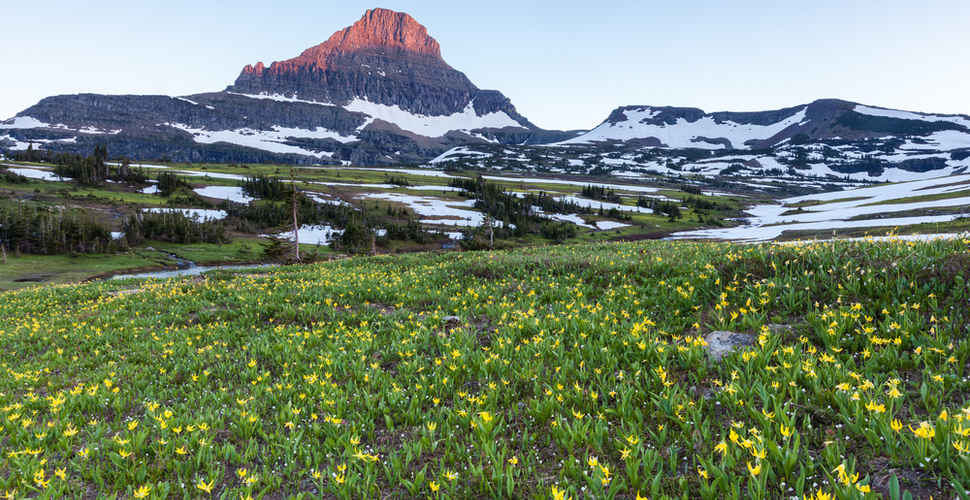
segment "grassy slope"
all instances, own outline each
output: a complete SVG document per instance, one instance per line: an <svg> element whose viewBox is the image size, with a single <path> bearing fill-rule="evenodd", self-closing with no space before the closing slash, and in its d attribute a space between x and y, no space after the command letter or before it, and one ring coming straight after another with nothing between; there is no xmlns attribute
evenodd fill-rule
<svg viewBox="0 0 970 500"><path fill-rule="evenodd" d="M40 283L65 284L78 282L98 275L138 269L157 269L169 266L174 266L175 262L158 252L138 250L130 254L121 255L83 254L75 256L67 255L44 256L38 255L20 255L8 254L6 264L0 263L0 292L36 286Z"/></svg>
<svg viewBox="0 0 970 500"><path fill-rule="evenodd" d="M0 262L0 292L15 290L47 284L67 284L119 274L127 274L143 271L173 268L179 263L168 255L173 254L182 259L192 261L199 265L228 265L255 262L259 260L265 240L251 236L247 237L240 235L227 245L205 244L180 245L164 242L147 241L145 246L124 254L27 255L8 254L6 263ZM322 254L329 253L328 248L311 245L301 245L302 252L316 251Z"/></svg>
<svg viewBox="0 0 970 500"><path fill-rule="evenodd" d="M301 189L333 195L349 200L358 199L363 194L388 190L373 185L386 184L391 177L404 178L414 186L447 185L451 179L427 175L360 168L281 167L272 165L232 166L221 164L192 165L184 164L167 164L173 171L190 170L200 173L215 173L254 176L261 174L287 179L292 173ZM161 255L136 251L134 260L128 256L83 256L77 257L33 255L0 267L0 292L36 286L39 280L44 283L65 284L117 272L155 269L174 264ZM71 183L31 179L27 184L10 184L0 178L0 191L11 198L28 198L52 206L66 205L84 207L114 230L121 230L121 216L145 207L168 206L166 197L141 193L139 188L112 183L99 188L77 187ZM155 242L144 243L202 265L243 263L259 260L264 241L251 234L234 233L234 244L221 246L209 245L177 245ZM633 226L609 231L580 230L575 241L601 241L617 238L639 239L645 234L655 236L673 231L697 228L699 223L686 210L684 218L672 223L666 217L634 212ZM495 182L512 191L527 186L561 194L579 195L582 186L504 180ZM195 188L210 186L237 186L238 180L212 177L182 175ZM467 201L455 192L427 191L397 187L389 191L413 195ZM380 252L428 250L427 246L406 242L394 242L390 248L378 248ZM537 235L506 242L513 246L546 244L551 242ZM739 208L738 200L719 198L718 202L726 205L726 213L732 213ZM401 202L380 200L379 207L407 208ZM330 253L328 248L300 245L306 251ZM322 186L320 182L359 183L351 186ZM681 192L663 190L660 194L668 196L684 196ZM144 169L154 177L160 169L149 166ZM605 217L591 216L590 221L611 220ZM635 204L635 197L624 201L629 205ZM180 195L193 194L188 190L181 190ZM221 200L208 200L215 205ZM450 231L459 229L444 226Z"/></svg>
<svg viewBox="0 0 970 500"><path fill-rule="evenodd" d="M317 496L336 497L550 498L564 490L568 496L726 498L736 492L753 497L781 498L834 492L847 499L884 493L891 469L916 496L953 497L949 482L970 484L966 366L970 345L966 337L969 260L965 241L922 243L841 243L783 247L661 242L565 246L492 253L456 253L354 258L327 264L159 282L117 282L45 287L4 294L0 309L0 438L5 450L0 466L0 491L58 496L127 495L180 498ZM757 335L756 346L716 364L705 357L702 336L717 328Z"/></svg>

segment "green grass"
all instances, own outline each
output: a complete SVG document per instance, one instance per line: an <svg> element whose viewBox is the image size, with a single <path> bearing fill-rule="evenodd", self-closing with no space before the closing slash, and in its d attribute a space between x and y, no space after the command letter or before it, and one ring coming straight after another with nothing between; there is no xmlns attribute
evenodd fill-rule
<svg viewBox="0 0 970 500"><path fill-rule="evenodd" d="M848 197L829 200L818 200L808 199L798 203L790 204L786 204L787 207L801 208L813 206L819 206L836 203L841 203L865 200L870 198L868 197Z"/></svg>
<svg viewBox="0 0 970 500"><path fill-rule="evenodd" d="M213 273L194 278L49 286L5 293L0 304L0 492L18 497L275 498L772 498L888 498L887 478L898 475L899 488L921 498L954 498L970 480L968 310L970 259L964 240L925 243L833 242L786 246L675 242L570 245L506 251L359 257L309 266ZM704 336L716 329L752 334L753 344L715 362L705 354Z"/></svg>
<svg viewBox="0 0 970 500"><path fill-rule="evenodd" d="M6 264L0 263L0 292L15 290L47 284L63 284L76 283L99 275L147 269L156 269L168 266L174 266L175 262L159 252L136 250L132 254L116 255L91 254L65 255L19 255L8 253Z"/></svg>
<svg viewBox="0 0 970 500"><path fill-rule="evenodd" d="M842 228L834 230L820 231L785 231L777 241L822 240L837 238L864 238L869 236L878 237L897 235L953 234L970 232L970 218L966 218L936 223L927 223L905 226L878 226L855 228Z"/></svg>
<svg viewBox="0 0 970 500"><path fill-rule="evenodd" d="M913 204L931 201L959 198L970 197L970 189L958 191L929 195L913 196L875 202L862 205L863 206L875 206L893 204Z"/></svg>
<svg viewBox="0 0 970 500"><path fill-rule="evenodd" d="M260 262L264 239L243 236L236 237L232 243L223 245L207 244L203 243L187 245L150 241L130 253L105 255L101 254L55 255L18 255L7 253L7 264L0 263L0 292L40 286L47 284L71 284L99 277L106 277L112 274L127 274L173 267L178 263L170 255L205 266L214 266ZM332 253L329 248L312 245L301 245L301 252L317 251L324 257Z"/></svg>
<svg viewBox="0 0 970 500"><path fill-rule="evenodd" d="M182 259L191 261L197 264L206 266L258 262L266 240L255 236L236 236L231 243L220 245L207 243L185 244L175 244L163 242L149 241L144 243L161 252L175 255ZM315 248L315 245L301 245L301 250L307 251ZM324 252L330 252L327 247Z"/></svg>

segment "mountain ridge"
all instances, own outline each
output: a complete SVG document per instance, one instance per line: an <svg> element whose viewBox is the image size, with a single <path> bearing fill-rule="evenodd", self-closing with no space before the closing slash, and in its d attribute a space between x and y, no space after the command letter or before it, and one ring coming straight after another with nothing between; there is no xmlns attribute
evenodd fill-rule
<svg viewBox="0 0 970 500"><path fill-rule="evenodd" d="M882 108L836 99L820 99L810 103L776 110L749 112L718 111L709 113L697 108L662 106L622 106L613 110L601 124L583 135L562 142L572 144L617 140L635 140L669 148L688 147L715 148L719 145L729 149L760 149L777 146L803 133L801 140L860 140L877 138L884 134L903 135L923 135L946 130L970 132L970 117L963 115L939 115ZM673 133L678 128L683 129L678 135Z"/></svg>
<svg viewBox="0 0 970 500"><path fill-rule="evenodd" d="M589 164L588 171L610 171L611 162L599 162L597 158L617 155L616 146L649 164L649 157L664 156L651 150L757 151L810 143L855 141L863 161L867 142L894 138L884 148L909 147L903 157L919 149L926 155L970 149L970 116L899 111L830 98L776 110L748 112L706 112L698 108L663 106L624 106L614 109L601 124L588 131L541 130L519 113L509 99L499 91L481 89L442 59L440 44L409 14L372 8L353 24L288 60L244 66L233 84L220 91L178 97L86 94L49 96L0 125L0 148L25 149L31 144L54 151L92 151L96 145L106 145L113 154L141 160L150 159L201 162L265 162L376 165L435 164L461 148L502 151L504 146L526 148L537 145L564 151L555 159L538 163L564 169ZM516 168L542 154L503 157L490 153L495 162L477 163L484 167ZM573 158L564 148L585 147L591 156Z"/></svg>
<svg viewBox="0 0 970 500"><path fill-rule="evenodd" d="M541 130L517 112L511 101L498 90L479 89L464 74L448 65L441 57L439 44L408 14L374 8L349 27L334 33L324 42L303 51L299 56L267 65L260 63L245 66L234 83L224 90L178 97L83 94L47 97L0 125L0 148L24 149L31 144L55 151L88 150L105 143L112 153L138 159L163 158L178 161L209 162L262 162L385 165L417 163L435 157L455 145L482 142L502 144L552 142L570 137L566 132Z"/></svg>

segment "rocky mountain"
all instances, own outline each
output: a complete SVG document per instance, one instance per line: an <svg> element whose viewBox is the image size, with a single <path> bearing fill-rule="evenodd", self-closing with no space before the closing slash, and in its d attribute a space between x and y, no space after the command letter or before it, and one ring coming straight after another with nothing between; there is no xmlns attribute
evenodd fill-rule
<svg viewBox="0 0 970 500"><path fill-rule="evenodd" d="M235 82L227 91L250 95L270 95L322 102L345 106L365 96L368 103L397 107L415 115L444 116L462 113L471 102L478 116L494 113L505 113L521 126L532 127L527 120L516 113L514 107L499 91L481 91L462 73L449 66L441 57L439 44L427 34L427 30L408 15L383 9L375 9L367 12L362 19L350 27L336 33L326 42L306 50L298 57L264 66L262 62L245 67Z"/></svg>
<svg viewBox="0 0 970 500"><path fill-rule="evenodd" d="M49 97L0 125L0 148L23 149L31 145L57 151L85 151L104 143L112 153L139 159L166 158L175 161L226 162L351 163L361 165L415 163L430 159L457 145L479 143L514 144L550 142L566 139L572 134L539 129L518 113L502 92L478 89L464 74L448 65L441 57L439 44L409 15L382 9L368 10L361 20L290 60L245 66L234 84L222 91L181 97L149 96L68 95Z"/></svg>
<svg viewBox="0 0 970 500"><path fill-rule="evenodd" d="M484 144L458 146L428 163L443 168L488 168L580 174L609 174L618 176L679 178L683 181L721 185L730 184L774 190L798 185L816 187L831 183L854 184L909 180L962 173L970 169L970 117L963 115L940 115L894 110L831 99L774 111L708 113L696 108L628 106L615 109L603 123L587 132L557 143L538 146L495 146Z"/></svg>
<svg viewBox="0 0 970 500"><path fill-rule="evenodd" d="M602 124L586 132L542 131L523 117L500 91L480 89L442 59L439 45L416 20L403 13L376 8L366 12L359 21L292 59L246 66L226 90L180 97L150 96L69 95L49 97L0 124L0 150L38 147L51 150L89 152L102 143L114 154L133 158L201 162L261 162L384 165L427 163L455 168L495 168L591 174L694 176L708 177L767 176L793 182L818 183L840 178L863 183L905 179L928 172L953 173L970 167L970 116L940 115L893 110L830 99L778 110L758 112L707 112L694 108L627 106L615 109Z"/></svg>
<svg viewBox="0 0 970 500"><path fill-rule="evenodd" d="M941 132L950 131L966 135L970 130L970 117L959 115L932 115L877 108L834 99L827 99L796 107L764 112L723 112L707 113L697 108L630 106L618 108L598 127L578 137L565 141L564 144L585 144L616 141L634 141L645 145L668 148L731 149L739 150L771 148L791 141L860 140L896 136L926 137Z"/></svg>

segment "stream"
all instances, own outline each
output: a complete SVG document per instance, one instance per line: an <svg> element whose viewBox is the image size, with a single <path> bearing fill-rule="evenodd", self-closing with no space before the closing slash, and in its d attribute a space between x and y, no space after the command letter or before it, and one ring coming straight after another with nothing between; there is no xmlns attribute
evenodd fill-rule
<svg viewBox="0 0 970 500"><path fill-rule="evenodd" d="M217 266L199 266L194 262L180 258L170 253L168 257L176 262L176 269L163 270L133 274L121 274L113 276L109 279L151 278L160 279L164 279L181 276L187 276L198 275L208 271L223 269L249 269L269 267L273 267L274 264L229 265Z"/></svg>

